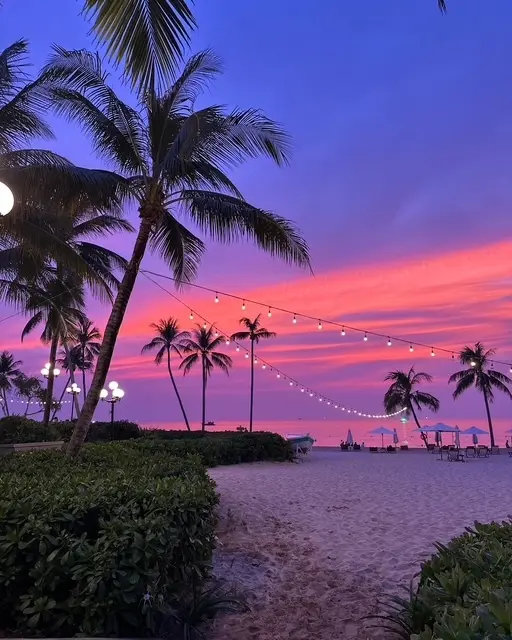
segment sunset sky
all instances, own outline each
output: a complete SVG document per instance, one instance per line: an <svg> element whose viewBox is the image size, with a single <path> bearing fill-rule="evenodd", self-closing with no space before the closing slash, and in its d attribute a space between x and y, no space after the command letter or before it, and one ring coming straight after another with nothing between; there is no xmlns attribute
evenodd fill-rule
<svg viewBox="0 0 512 640"><path fill-rule="evenodd" d="M295 141L291 167L281 170L264 161L251 163L233 173L235 181L250 202L296 221L310 245L314 275L291 268L243 244L229 247L211 244L199 272L198 284L312 316L453 350L478 340L497 350L497 359L511 363L512 206L512 82L510 78L512 5L509 0L450 0L448 16L439 15L436 0L327 0L322 3L262 0L256 3L196 1L195 11L200 27L194 38L193 52L209 46L224 58L226 71L204 102L259 107L286 127ZM483 399L473 390L455 404L445 381L458 365L446 353L430 357L430 349L415 349L372 338L366 343L350 330L343 339L337 329L301 320L294 326L291 316L247 304L248 316L263 312L264 325L279 336L257 349L261 356L310 388L366 412L381 412L387 371L414 366L435 375L430 390L441 399L440 421L467 419L485 428ZM110 379L115 379L127 390L118 415L148 423L179 420L179 414L165 369L156 367L139 349L152 338L149 323L173 315L188 329L190 307L228 334L238 329L240 302L191 289L177 293L184 306L140 276L116 350ZM52 42L68 48L93 48L86 22L78 15L81 3L67 0L4 0L0 13L2 24L1 49L20 37L29 38L35 71L45 62ZM284 384L269 372L257 369L256 421L344 419ZM246 359L229 347L236 364L229 378L215 372L209 388L208 420L247 422L249 367ZM2 322L2 346L23 360L26 372L37 373L46 361L48 349L38 341L39 332L22 344L19 338L24 319L19 316ZM84 166L101 166L78 129L53 119L57 140L43 143ZM194 424L200 421L200 372L178 381ZM108 241L108 245L128 257L134 238L127 235ZM93 301L88 308L89 316L102 328L109 309ZM493 411L504 422L511 414L512 402L497 396ZM148 256L144 268L169 276L163 262ZM175 294L172 282L158 281ZM1 307L2 319L15 310ZM97 418L106 416L105 406L99 408ZM121 88L113 72L113 85Z"/></svg>

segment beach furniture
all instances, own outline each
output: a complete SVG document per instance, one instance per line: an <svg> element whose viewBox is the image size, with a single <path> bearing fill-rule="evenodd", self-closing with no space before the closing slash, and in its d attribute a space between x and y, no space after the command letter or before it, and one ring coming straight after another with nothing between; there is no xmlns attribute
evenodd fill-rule
<svg viewBox="0 0 512 640"><path fill-rule="evenodd" d="M381 435L381 451L387 451L384 447L384 435L388 435L393 436L393 431L392 431L387 428L382 426L375 429L369 432L370 434L375 435Z"/></svg>
<svg viewBox="0 0 512 640"><path fill-rule="evenodd" d="M476 457L476 451L474 446L466 446L465 453L466 458L472 457L472 458Z"/></svg>
<svg viewBox="0 0 512 640"><path fill-rule="evenodd" d="M500 451L498 445L497 447L496 445L491 447L491 452L490 450L491 455L499 455Z"/></svg>
<svg viewBox="0 0 512 640"><path fill-rule="evenodd" d="M432 443L429 443L425 446L427 446L427 451L430 453L435 453L436 445Z"/></svg>
<svg viewBox="0 0 512 640"><path fill-rule="evenodd" d="M314 443L314 439L308 434L290 434L285 437L290 443L292 447L294 458L297 461L303 461L304 459L311 450Z"/></svg>
<svg viewBox="0 0 512 640"><path fill-rule="evenodd" d="M484 445L478 445L477 450L477 457L481 458L482 457L486 458L490 456L490 451L488 447Z"/></svg>
<svg viewBox="0 0 512 640"><path fill-rule="evenodd" d="M401 445L400 448L401 451L407 451L409 450L408 445Z"/></svg>
<svg viewBox="0 0 512 640"><path fill-rule="evenodd" d="M378 447L369 447L369 451L374 453L379 451Z"/></svg>
<svg viewBox="0 0 512 640"><path fill-rule="evenodd" d="M465 462L465 460L464 455L460 449L456 448L450 448L448 451L448 461L455 462Z"/></svg>

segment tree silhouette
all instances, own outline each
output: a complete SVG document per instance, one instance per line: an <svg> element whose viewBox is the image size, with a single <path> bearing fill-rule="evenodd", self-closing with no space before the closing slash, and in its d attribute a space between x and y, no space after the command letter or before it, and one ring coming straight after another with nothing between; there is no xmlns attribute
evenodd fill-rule
<svg viewBox="0 0 512 640"><path fill-rule="evenodd" d="M16 379L23 374L19 368L23 362L19 360L15 360L13 354L5 350L0 355L0 395L2 402L2 407L4 415L8 416L9 412L7 396L7 393L12 389Z"/></svg>
<svg viewBox="0 0 512 640"><path fill-rule="evenodd" d="M489 360L495 353L494 349L485 350L484 345L478 341L473 348L466 346L459 353L460 363L469 367L451 375L448 382L457 384L452 398L457 399L466 391L473 386L483 394L490 434L491 446L495 446L495 441L490 406L494 399L493 389L499 390L512 399L512 395L507 385L512 384L512 380L502 373L489 368Z"/></svg>
<svg viewBox="0 0 512 640"><path fill-rule="evenodd" d="M244 326L246 330L234 333L231 337L232 340L239 341L250 340L251 344L251 367L250 390L250 408L249 433L253 431L253 413L254 391L254 344L260 343L260 340L275 338L277 334L262 327L260 322L261 314L260 314L253 320L246 317L239 320L240 324Z"/></svg>
<svg viewBox="0 0 512 640"><path fill-rule="evenodd" d="M218 368L229 376L229 370L232 366L232 359L222 352L216 351L223 343L223 338L214 334L213 327L207 329L200 325L196 325L196 329L193 330L192 337L183 343L183 353L185 356L180 366L185 376L189 373L195 365L200 363L202 368L202 430L205 431L206 417L206 394L207 380L216 367Z"/></svg>
<svg viewBox="0 0 512 640"><path fill-rule="evenodd" d="M142 348L141 353L157 350L154 362L158 365L160 365L165 354L166 357L168 372L186 424L187 430L190 431L190 426L184 406L176 384L172 370L171 361L172 352L182 358L183 345L186 340L190 340L190 333L187 331L181 331L178 322L175 318L170 317L166 320L162 319L157 323L153 323L149 326L156 331L157 336Z"/></svg>

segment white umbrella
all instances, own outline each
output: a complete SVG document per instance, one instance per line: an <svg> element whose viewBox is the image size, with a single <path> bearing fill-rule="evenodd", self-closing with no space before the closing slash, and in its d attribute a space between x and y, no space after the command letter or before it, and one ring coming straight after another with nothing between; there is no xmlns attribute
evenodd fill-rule
<svg viewBox="0 0 512 640"><path fill-rule="evenodd" d="M384 448L384 435L393 435L393 431L390 430L385 427L379 427L369 432L371 433L369 434L376 435L381 435L382 437L382 448Z"/></svg>
<svg viewBox="0 0 512 640"><path fill-rule="evenodd" d="M393 433L393 442L396 446L398 444L399 440L399 439L396 428L394 428Z"/></svg>
<svg viewBox="0 0 512 640"><path fill-rule="evenodd" d="M348 445L352 445L353 443L353 438L352 433L350 428L348 431L346 442Z"/></svg>

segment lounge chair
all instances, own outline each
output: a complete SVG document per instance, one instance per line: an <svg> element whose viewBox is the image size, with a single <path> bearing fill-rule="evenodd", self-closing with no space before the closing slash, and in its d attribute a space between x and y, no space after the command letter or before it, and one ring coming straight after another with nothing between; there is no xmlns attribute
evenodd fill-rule
<svg viewBox="0 0 512 640"><path fill-rule="evenodd" d="M430 453L435 453L436 444L427 444L427 451Z"/></svg>
<svg viewBox="0 0 512 640"><path fill-rule="evenodd" d="M456 448L450 448L448 451L448 461L457 462L465 462L464 456L461 450Z"/></svg>
<svg viewBox="0 0 512 640"><path fill-rule="evenodd" d="M489 457L490 453L489 449L487 446L483 445L478 445L477 452L477 457L485 457L485 458Z"/></svg>
<svg viewBox="0 0 512 640"><path fill-rule="evenodd" d="M353 451L361 451L361 445L359 444L354 444L353 447Z"/></svg>
<svg viewBox="0 0 512 640"><path fill-rule="evenodd" d="M499 447L500 446L492 446L491 449L491 455L499 455L500 452Z"/></svg>
<svg viewBox="0 0 512 640"><path fill-rule="evenodd" d="M474 446L466 446L465 453L466 458L468 458L472 457L472 458L476 457L476 453L475 448Z"/></svg>
<svg viewBox="0 0 512 640"><path fill-rule="evenodd" d="M401 445L400 448L401 451L408 451L408 445Z"/></svg>
<svg viewBox="0 0 512 640"><path fill-rule="evenodd" d="M378 447L369 447L369 451L372 452L377 452L379 451Z"/></svg>

